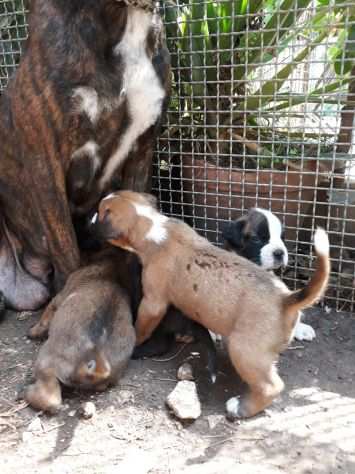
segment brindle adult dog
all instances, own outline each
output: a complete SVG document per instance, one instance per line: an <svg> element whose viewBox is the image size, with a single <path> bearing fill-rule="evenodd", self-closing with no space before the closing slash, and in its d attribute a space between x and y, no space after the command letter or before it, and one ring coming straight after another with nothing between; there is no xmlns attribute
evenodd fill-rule
<svg viewBox="0 0 355 474"><path fill-rule="evenodd" d="M69 274L79 268L80 254L72 221L89 214L103 194L114 187L113 182L122 187L141 191L149 187L153 144L169 93L169 56L165 46L161 19L150 9L141 9L126 5L129 1L105 0L34 0L29 20L30 33L22 59L16 74L0 101L0 227L1 237L0 260L0 290L4 293L7 304L16 309L37 309L49 299L51 287L56 291L62 288Z"/></svg>

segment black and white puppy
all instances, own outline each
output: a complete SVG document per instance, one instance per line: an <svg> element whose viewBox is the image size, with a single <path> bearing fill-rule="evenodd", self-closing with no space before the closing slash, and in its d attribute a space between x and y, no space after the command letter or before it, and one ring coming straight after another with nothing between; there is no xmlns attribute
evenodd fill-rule
<svg viewBox="0 0 355 474"><path fill-rule="evenodd" d="M234 221L229 222L222 225L222 236L225 242L225 248L235 252L267 270L276 270L282 267L286 267L288 262L288 252L284 242L284 233L282 225L277 216L271 212L267 210L259 208L251 208L247 214ZM299 340L312 341L315 337L315 330L309 325L300 322L296 325L294 337Z"/></svg>

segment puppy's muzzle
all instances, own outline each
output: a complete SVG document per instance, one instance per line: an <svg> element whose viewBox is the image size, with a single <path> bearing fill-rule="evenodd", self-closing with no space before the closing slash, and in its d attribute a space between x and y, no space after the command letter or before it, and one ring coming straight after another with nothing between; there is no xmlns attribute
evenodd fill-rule
<svg viewBox="0 0 355 474"><path fill-rule="evenodd" d="M105 214L101 220L98 215L92 221L90 227L90 234L96 239L100 241L116 240L120 237L120 233L114 229L110 221L110 218L108 214Z"/></svg>

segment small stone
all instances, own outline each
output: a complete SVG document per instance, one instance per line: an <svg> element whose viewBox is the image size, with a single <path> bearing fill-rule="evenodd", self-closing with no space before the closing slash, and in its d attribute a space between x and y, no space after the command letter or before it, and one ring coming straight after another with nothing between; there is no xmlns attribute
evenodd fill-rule
<svg viewBox="0 0 355 474"><path fill-rule="evenodd" d="M182 420L194 420L198 418L201 414L201 405L199 400L195 383L191 381L183 380L185 381L179 381L174 389L167 398L166 402L170 409L172 410L176 417Z"/></svg>
<svg viewBox="0 0 355 474"><path fill-rule="evenodd" d="M22 433L22 441L26 443L32 441L33 435L31 432L26 431Z"/></svg>
<svg viewBox="0 0 355 474"><path fill-rule="evenodd" d="M76 410L71 410L68 414L69 417L74 417L76 413Z"/></svg>
<svg viewBox="0 0 355 474"><path fill-rule="evenodd" d="M211 415L207 416L207 421L210 429L213 430L219 423L223 423L224 421L224 417L221 415Z"/></svg>
<svg viewBox="0 0 355 474"><path fill-rule="evenodd" d="M188 363L183 363L179 368L177 372L177 379L181 381L186 380L190 380L190 381L194 380L193 370L191 365Z"/></svg>
<svg viewBox="0 0 355 474"><path fill-rule="evenodd" d="M19 321L24 321L28 319L32 316L32 312L28 311L23 311L18 314L16 319Z"/></svg>
<svg viewBox="0 0 355 474"><path fill-rule="evenodd" d="M93 402L86 402L82 404L80 408L80 416L84 418L84 419L88 419L92 418L95 414L96 412L96 408Z"/></svg>
<svg viewBox="0 0 355 474"><path fill-rule="evenodd" d="M34 418L28 426L27 431L31 433L38 433L43 432L43 427L41 421L37 416L36 418Z"/></svg>

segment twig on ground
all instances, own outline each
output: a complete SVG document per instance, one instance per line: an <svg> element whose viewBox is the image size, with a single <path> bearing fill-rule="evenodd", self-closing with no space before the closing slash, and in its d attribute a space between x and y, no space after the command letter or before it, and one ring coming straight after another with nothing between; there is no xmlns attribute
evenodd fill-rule
<svg viewBox="0 0 355 474"><path fill-rule="evenodd" d="M61 423L63 424L60 424L50 427L42 432L44 433L42 434L46 434L58 428L60 428L64 426L65 426L66 423Z"/></svg>
<svg viewBox="0 0 355 474"><path fill-rule="evenodd" d="M226 438L210 445L209 448L225 443L230 442L234 440L239 441L261 441L265 439L265 437L246 437L233 436Z"/></svg>
<svg viewBox="0 0 355 474"><path fill-rule="evenodd" d="M17 405L11 405L14 407L9 410L1 413L0 414L0 418L6 417L10 417L17 413L17 412L22 410L27 407L28 407L29 404L27 402L23 401L20 405L16 406Z"/></svg>
<svg viewBox="0 0 355 474"><path fill-rule="evenodd" d="M177 380L176 379L162 378L158 378L154 379L154 380L166 382L177 382Z"/></svg>
<svg viewBox="0 0 355 474"><path fill-rule="evenodd" d="M292 346L288 347L288 350L293 350L304 349L304 346L300 345L298 346Z"/></svg>
<svg viewBox="0 0 355 474"><path fill-rule="evenodd" d="M151 360L155 362L168 362L175 359L185 348L187 346L186 342L175 354L168 358L164 359L156 359L152 358Z"/></svg>

